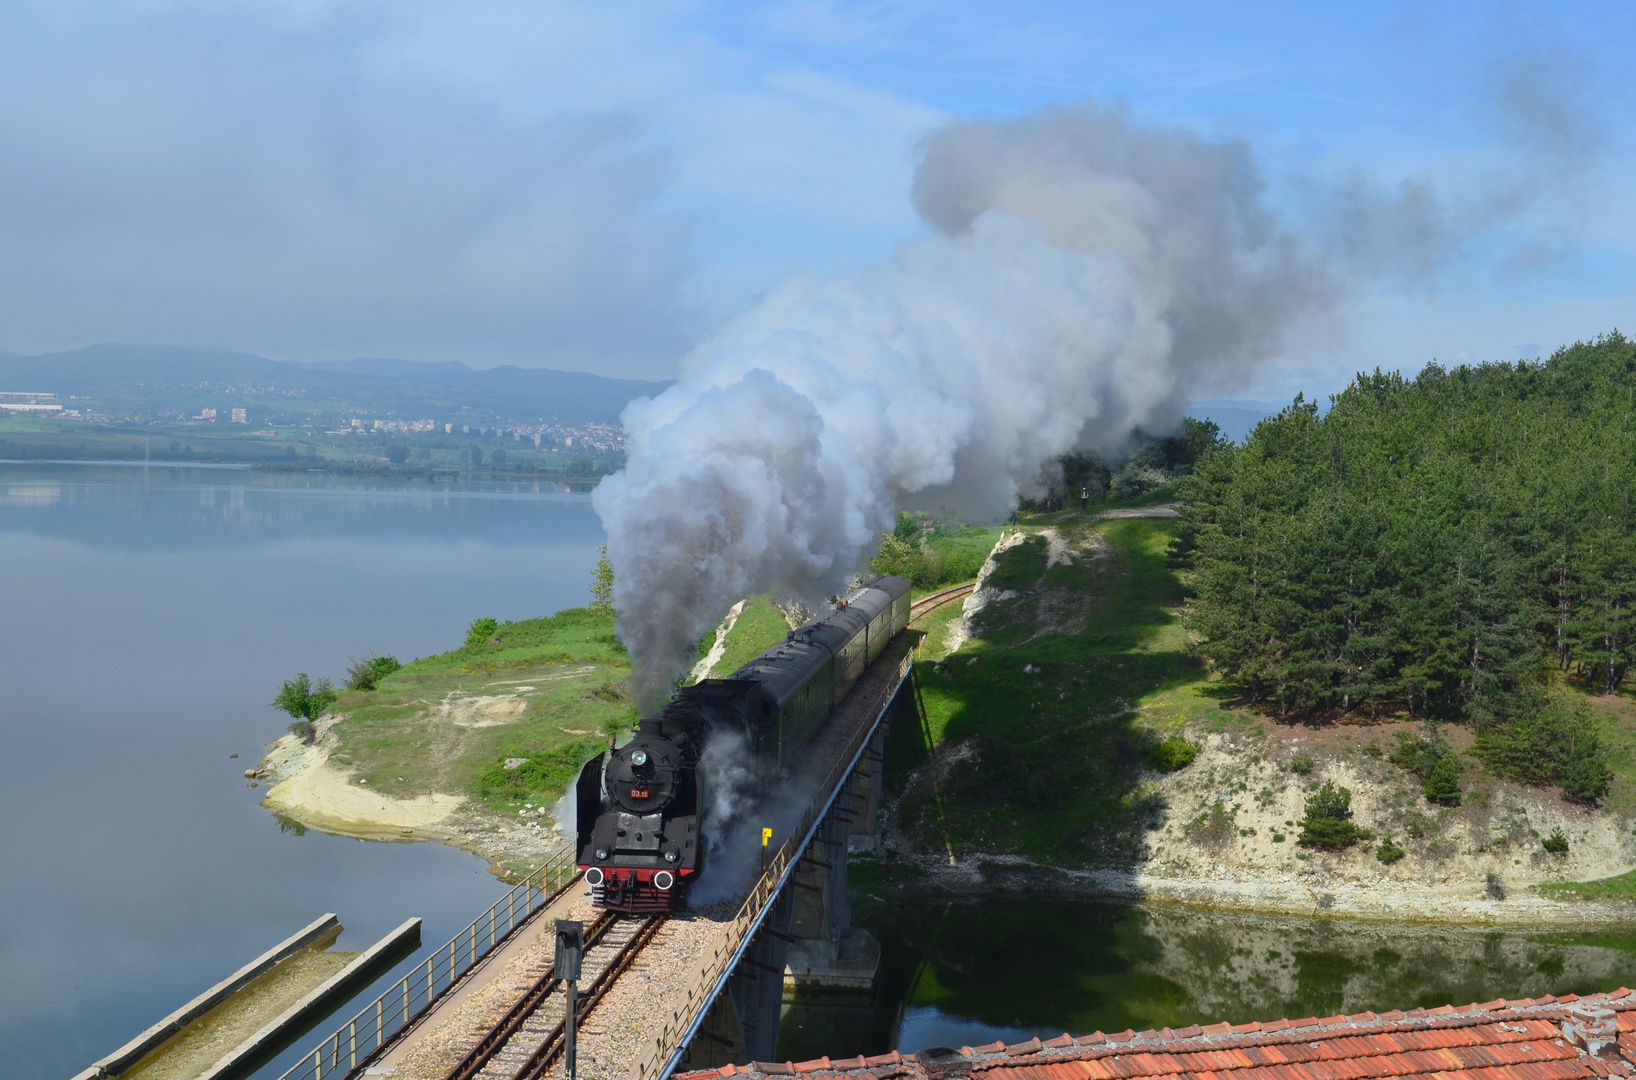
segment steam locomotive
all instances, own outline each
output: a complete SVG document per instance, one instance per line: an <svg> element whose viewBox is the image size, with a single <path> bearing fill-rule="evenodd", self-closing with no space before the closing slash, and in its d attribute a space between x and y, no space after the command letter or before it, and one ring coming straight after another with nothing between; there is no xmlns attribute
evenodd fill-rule
<svg viewBox="0 0 1636 1080"><path fill-rule="evenodd" d="M657 716L641 720L631 741L594 758L583 767L575 791L578 861L599 907L631 913L673 910L681 904L686 887L704 868L706 846L700 832L702 809L712 805L710 770L699 769L700 758L721 740L744 744L732 748L754 794L764 794L897 633L908 626L911 584L901 577L877 577L839 599L828 613L807 623L725 679L708 679L681 689Z"/></svg>

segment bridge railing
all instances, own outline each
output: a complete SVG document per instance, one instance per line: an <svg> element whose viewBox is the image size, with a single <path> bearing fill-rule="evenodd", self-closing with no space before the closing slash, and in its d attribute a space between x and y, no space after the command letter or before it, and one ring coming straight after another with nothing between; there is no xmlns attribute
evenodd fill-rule
<svg viewBox="0 0 1636 1080"><path fill-rule="evenodd" d="M765 870L733 918L716 937L702 956L684 999L679 1000L640 1054L631 1074L634 1080L655 1080L666 1075L703 1010L711 1004L760 922L767 906L782 890L793 864L810 843L820 820L828 813L839 788L854 766L887 707L912 666L914 653L904 655L897 672L879 704L873 722L862 724L845 752L839 755L828 776L818 789L818 795L780 848L770 857Z"/></svg>
<svg viewBox="0 0 1636 1080"><path fill-rule="evenodd" d="M430 956L288 1070L279 1080L319 1080L353 1072L406 1026L423 1016L449 988L538 910L574 881L578 873L573 849L563 850L550 858L447 943Z"/></svg>

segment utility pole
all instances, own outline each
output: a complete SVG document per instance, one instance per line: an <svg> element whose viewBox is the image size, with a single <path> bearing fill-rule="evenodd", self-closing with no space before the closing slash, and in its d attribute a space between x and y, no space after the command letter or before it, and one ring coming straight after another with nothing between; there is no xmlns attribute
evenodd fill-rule
<svg viewBox="0 0 1636 1080"><path fill-rule="evenodd" d="M556 940L554 963L556 977L566 984L566 1007L564 1025L565 1074L568 1080L576 1080L577 982L580 976L582 955L584 948L583 925L580 921L558 919L555 924Z"/></svg>

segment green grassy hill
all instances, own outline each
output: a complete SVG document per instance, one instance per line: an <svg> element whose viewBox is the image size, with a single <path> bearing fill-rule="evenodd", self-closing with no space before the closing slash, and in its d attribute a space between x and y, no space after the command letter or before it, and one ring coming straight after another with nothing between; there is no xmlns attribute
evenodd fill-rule
<svg viewBox="0 0 1636 1080"><path fill-rule="evenodd" d="M612 617L586 609L568 609L546 618L499 624L491 639L411 662L382 681L374 692L346 691L334 711L342 716L331 731L337 742L331 759L351 767L376 790L405 798L436 791L467 795L492 810L511 810L525 802L553 802L563 794L582 762L615 735L628 731L638 718L628 690L629 661L614 636ZM507 769L506 761L526 760Z"/></svg>

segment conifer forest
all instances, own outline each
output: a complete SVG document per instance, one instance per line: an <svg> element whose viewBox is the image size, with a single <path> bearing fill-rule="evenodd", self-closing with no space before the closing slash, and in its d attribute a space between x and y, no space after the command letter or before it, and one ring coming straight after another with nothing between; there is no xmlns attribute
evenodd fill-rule
<svg viewBox="0 0 1636 1080"><path fill-rule="evenodd" d="M1629 675L1636 643L1636 346L1617 332L1556 351L1547 361L1446 368L1433 363L1411 381L1396 374L1359 375L1322 416L1316 403L1300 400L1260 424L1241 446L1223 442L1202 453L1178 486L1183 522L1172 554L1187 571L1193 591L1184 617L1202 655L1242 699L1282 717L1406 717L1470 725L1477 757L1494 772L1522 782L1559 785L1571 797L1594 802L1608 783L1607 758L1584 698L1618 692Z"/></svg>

